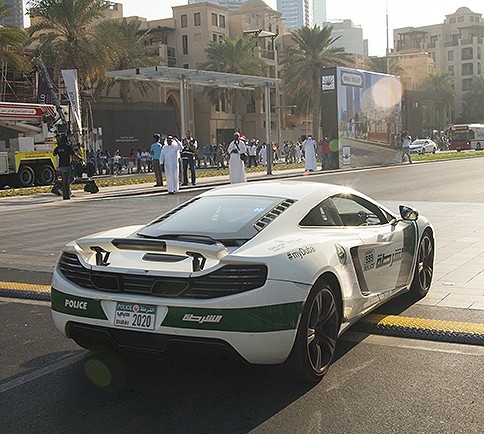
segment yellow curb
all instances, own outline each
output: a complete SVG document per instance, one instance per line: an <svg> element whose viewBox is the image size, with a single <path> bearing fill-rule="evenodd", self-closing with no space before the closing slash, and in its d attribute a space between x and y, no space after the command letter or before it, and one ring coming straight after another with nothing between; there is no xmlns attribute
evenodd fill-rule
<svg viewBox="0 0 484 434"><path fill-rule="evenodd" d="M480 334L484 334L484 324L468 323L449 321L435 320L388 315L384 315L370 314L360 320L362 322L385 326L393 326L417 328L422 329L447 331L450 332L456 332Z"/></svg>
<svg viewBox="0 0 484 434"><path fill-rule="evenodd" d="M42 292L51 290L51 286L30 284L14 282L0 282L0 288L3 289L21 290L26 291Z"/></svg>

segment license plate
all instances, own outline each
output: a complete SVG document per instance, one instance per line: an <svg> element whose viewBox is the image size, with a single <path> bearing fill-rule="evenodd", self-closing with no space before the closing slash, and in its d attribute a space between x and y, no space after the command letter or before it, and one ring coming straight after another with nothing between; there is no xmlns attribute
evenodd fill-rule
<svg viewBox="0 0 484 434"><path fill-rule="evenodd" d="M118 302L116 306L114 325L118 327L123 327L135 329L154 330L156 314L156 306L131 303Z"/></svg>

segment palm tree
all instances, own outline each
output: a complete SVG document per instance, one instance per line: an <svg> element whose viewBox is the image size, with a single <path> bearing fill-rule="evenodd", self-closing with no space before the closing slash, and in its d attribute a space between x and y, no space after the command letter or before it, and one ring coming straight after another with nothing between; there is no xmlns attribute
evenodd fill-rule
<svg viewBox="0 0 484 434"><path fill-rule="evenodd" d="M103 17L103 11L108 7L109 2L102 0L30 0L29 14L39 20L29 28L29 32L32 42L37 43L37 47L34 51L34 55L40 54L46 64L52 66L58 71L62 69L76 69L81 80L88 83L92 77L98 75L106 66L105 48L96 43L94 32L96 21Z"/></svg>
<svg viewBox="0 0 484 434"><path fill-rule="evenodd" d="M154 56L148 51L150 47L144 44L149 36L149 31L142 34L138 33L142 21L136 20L127 21L124 17L122 21L104 21L99 24L96 29L96 36L98 43L105 47L105 57L108 61L110 70L119 70L158 65L162 59L158 56ZM127 102L131 83L139 90L143 96L146 96L149 89L151 89L151 85L145 82L120 81L120 96L123 102ZM99 81L95 93L100 94L104 89L108 94L114 85L114 81L111 79L107 80L103 77L99 77Z"/></svg>
<svg viewBox="0 0 484 434"><path fill-rule="evenodd" d="M484 122L484 74L474 76L473 75L469 92L465 93L464 100L465 103L463 116L467 123L473 122L477 122L481 123Z"/></svg>
<svg viewBox="0 0 484 434"><path fill-rule="evenodd" d="M429 123L435 126L445 127L448 122L446 118L445 112L449 110L456 100L457 94L453 88L454 79L450 72L434 72L428 74L424 79L420 87L421 90L440 95L441 102L431 103L428 115L429 119Z"/></svg>
<svg viewBox="0 0 484 434"><path fill-rule="evenodd" d="M298 102L298 107L300 112L312 110L313 124L313 135L318 142L319 138L319 127L321 123L321 69L328 66L342 66L352 62L349 53L346 53L343 47L330 47L339 37L335 38L331 37L333 26L326 26L322 29L318 26L311 28L305 26L294 31L292 39L298 46L287 48L283 54L281 60L284 65L284 86L287 96Z"/></svg>
<svg viewBox="0 0 484 434"><path fill-rule="evenodd" d="M220 43L212 41L205 50L207 54L207 61L198 68L204 70L228 73L257 76L264 76L268 69L267 64L260 58L254 57L253 50L256 40L250 36L239 35L233 40L227 37ZM221 98L226 98L231 103L234 110L235 120L235 129L239 130L239 90L235 89L219 89L215 88L206 90L213 104Z"/></svg>
<svg viewBox="0 0 484 434"><path fill-rule="evenodd" d="M388 73L392 75L399 76L405 71L400 64L399 60L395 57L389 57L389 64L387 64L387 57L370 57L368 62L368 66L369 70L376 72L383 73Z"/></svg>
<svg viewBox="0 0 484 434"><path fill-rule="evenodd" d="M25 62L22 53L27 37L26 33L23 30L16 26L0 26L0 62L7 65L8 67L20 70L25 68ZM10 9L10 5L4 4L3 0L0 0L0 20L12 16Z"/></svg>

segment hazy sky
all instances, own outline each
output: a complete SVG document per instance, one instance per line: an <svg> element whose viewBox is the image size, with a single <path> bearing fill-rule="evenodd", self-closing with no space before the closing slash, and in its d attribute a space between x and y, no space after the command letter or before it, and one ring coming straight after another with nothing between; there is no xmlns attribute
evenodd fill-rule
<svg viewBox="0 0 484 434"><path fill-rule="evenodd" d="M442 23L446 15L453 13L461 6L465 6L477 13L484 13L484 2L480 0L404 0L400 1L392 0L326 0L328 20L351 19L355 25L363 27L363 36L370 41L370 55L384 55L386 47L386 4L388 4L390 39L390 48L392 48L392 32L393 28L412 26L416 27L425 25ZM172 17L171 6L187 4L187 0L115 0L123 4L123 10L124 16L136 15L151 20ZM266 0L267 4L276 10L276 0Z"/></svg>

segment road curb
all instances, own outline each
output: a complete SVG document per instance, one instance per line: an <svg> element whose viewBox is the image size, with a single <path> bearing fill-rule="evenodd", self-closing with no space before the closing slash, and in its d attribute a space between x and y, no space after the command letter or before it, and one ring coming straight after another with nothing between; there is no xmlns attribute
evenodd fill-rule
<svg viewBox="0 0 484 434"><path fill-rule="evenodd" d="M359 321L354 327L356 331L362 331L367 333L426 340L477 345L484 345L484 324L468 323L449 321L434 320L388 315L384 315L370 314Z"/></svg>

